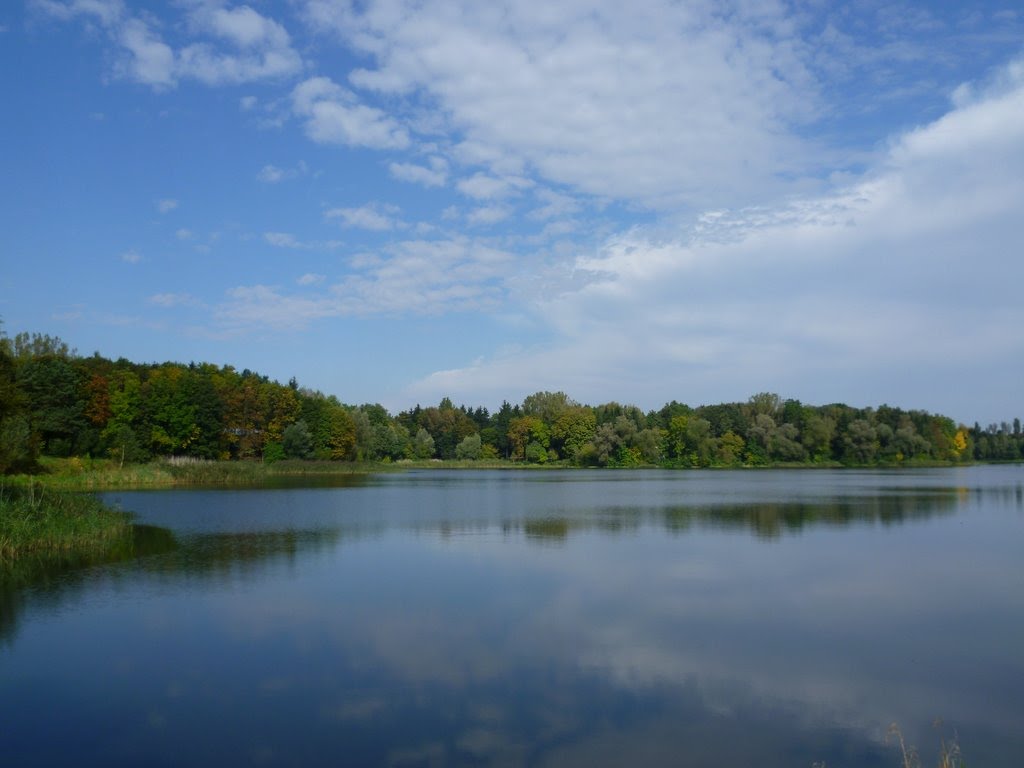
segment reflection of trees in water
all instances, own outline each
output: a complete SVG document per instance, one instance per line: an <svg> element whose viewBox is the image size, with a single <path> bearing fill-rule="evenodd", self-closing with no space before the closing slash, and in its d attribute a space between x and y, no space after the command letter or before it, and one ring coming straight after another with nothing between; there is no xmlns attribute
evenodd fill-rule
<svg viewBox="0 0 1024 768"><path fill-rule="evenodd" d="M332 529L270 531L197 535L180 543L170 531L149 526L133 526L131 533L107 547L91 551L21 559L0 569L0 641L11 639L29 594L33 605L55 604L77 593L96 576L95 566L135 561L134 568L102 572L103 578L124 580L139 571L159 577L218 580L254 577L272 563L282 560L292 564L302 555L334 547L340 540L382 535L389 526L379 521ZM874 523L893 525L953 513L970 499L1013 509L1024 509L1021 485L980 489L947 488L925 492L894 488L891 493L804 502L657 507L609 507L506 520L498 524L505 535L523 534L528 542L560 544L574 532L594 531L612 534L634 531L645 525L655 525L675 534L695 527L746 530L767 540L815 526L844 526ZM421 534L453 535L494 531L493 520L418 521L402 528Z"/></svg>
<svg viewBox="0 0 1024 768"><path fill-rule="evenodd" d="M696 508L673 508L665 511L664 520L667 529L673 531L683 530L695 523L709 527L726 529L739 528L751 529L760 538L776 538L787 532L797 532L812 526L846 526L854 524L877 523L892 525L944 515L953 514L964 499L956 489L925 494L877 496L826 501L712 506Z"/></svg>
<svg viewBox="0 0 1024 768"><path fill-rule="evenodd" d="M188 579L213 580L237 576L245 577L257 575L272 563L280 561L293 563L299 556L335 547L343 535L338 529L317 530L292 530L205 534L186 540L181 546L158 557L139 560L137 567L148 574Z"/></svg>
<svg viewBox="0 0 1024 768"><path fill-rule="evenodd" d="M0 568L0 640L10 641L15 633L18 617L28 599L39 606L55 606L70 596L78 594L87 585L92 567L130 561L141 556L171 549L176 545L173 534L165 529L142 525L133 525L126 529L124 534L111 541L105 541L98 545L82 549L33 555L6 562Z"/></svg>
<svg viewBox="0 0 1024 768"><path fill-rule="evenodd" d="M986 506L995 507L1002 507L1024 513L1024 484L1011 485L971 489Z"/></svg>
<svg viewBox="0 0 1024 768"><path fill-rule="evenodd" d="M181 543L170 530L151 526L136 525L109 547L43 557L23 558L5 565L0 572L0 642L11 642L16 632L20 614L29 607L52 609L66 601L75 598L100 579L119 582L132 579L138 572L164 577L217 580L232 576L250 577L265 569L269 563L279 560L293 561L300 555L336 545L341 536L338 530L297 530L205 535ZM119 569L97 569L121 563L133 563L134 567Z"/></svg>
<svg viewBox="0 0 1024 768"><path fill-rule="evenodd" d="M644 524L656 524L673 533L685 531L695 526L719 529L748 529L761 538L776 538L786 533L794 533L811 526L842 526L871 523L892 525L954 513L967 497L963 489L947 489L934 492L834 499L808 502L724 504L659 508L619 507L597 509L590 513L569 513L526 520L520 523L504 523L502 529L506 534L521 530L528 540L554 542L566 540L570 532L596 531L614 534L638 530Z"/></svg>

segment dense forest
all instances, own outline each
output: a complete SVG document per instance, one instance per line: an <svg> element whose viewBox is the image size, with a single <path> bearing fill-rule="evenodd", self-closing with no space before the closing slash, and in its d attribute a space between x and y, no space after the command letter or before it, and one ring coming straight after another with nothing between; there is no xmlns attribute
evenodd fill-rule
<svg viewBox="0 0 1024 768"><path fill-rule="evenodd" d="M536 392L515 405L505 402L493 413L482 407L455 406L447 397L435 406L413 408L393 416L380 404L348 405L331 395L301 387L294 379L284 385L251 371L203 363L142 364L77 354L58 338L24 332L12 338L0 335L0 473L34 471L40 456L92 456L129 464L164 456L271 461L288 458L388 462L406 459L503 459L534 464L556 462L585 466L627 466L716 467L788 463L899 464L1023 459L1024 441L1020 421L967 428L944 416L886 406L857 408L841 404L811 406L770 393L757 394L745 402L692 407L673 401L655 412L613 402L594 406L579 404L562 392Z"/></svg>

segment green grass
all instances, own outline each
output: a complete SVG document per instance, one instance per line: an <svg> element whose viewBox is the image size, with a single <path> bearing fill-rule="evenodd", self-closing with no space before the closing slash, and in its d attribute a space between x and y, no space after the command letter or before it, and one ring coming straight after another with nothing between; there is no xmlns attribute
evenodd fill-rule
<svg viewBox="0 0 1024 768"><path fill-rule="evenodd" d="M347 476L369 472L366 467L347 463L283 461L273 464L242 461L174 461L160 460L145 464L120 466L116 461L73 458L69 459L43 458L41 462L42 473L32 477L23 475L9 478L8 483L25 488L34 481L51 490L77 491L185 487L192 486L258 486L279 478L313 475L318 476Z"/></svg>
<svg viewBox="0 0 1024 768"><path fill-rule="evenodd" d="M32 556L47 556L84 550L94 551L108 547L125 538L131 531L130 515L107 508L96 498L90 495L57 491L34 482L13 487L7 484L0 486L0 564Z"/></svg>
<svg viewBox="0 0 1024 768"><path fill-rule="evenodd" d="M256 487L306 478L315 483L334 482L347 483L350 479L371 474L429 469L462 470L507 469L550 470L583 468L564 460L537 464L501 459L459 460L439 460L433 459L369 462L286 460L269 463L257 461L219 461L188 459L159 459L147 464L121 464L113 460L75 457L62 459L43 457L40 461L40 474L8 477L5 481L8 485L27 487L34 482L42 483L48 490L83 491L185 487ZM747 469L802 468L831 469L846 466L833 462L802 464L770 464ZM897 465L871 465L881 468L900 467L945 466L949 463L918 463ZM664 465L644 465L640 467L610 468L619 471L641 468L671 468ZM706 469L739 469L731 466Z"/></svg>
<svg viewBox="0 0 1024 768"><path fill-rule="evenodd" d="M42 473L33 476L21 475L6 478L9 485L26 488L32 483L40 483L50 491L80 491L213 486L256 487L290 479L308 478L320 482L331 478L346 479L370 474L420 469L489 469L542 468L542 465L531 465L500 460L461 461L407 460L396 462L347 462L304 460L284 460L272 463L251 461L157 460L147 464L121 466L117 461L74 457L67 459L44 458L40 460Z"/></svg>

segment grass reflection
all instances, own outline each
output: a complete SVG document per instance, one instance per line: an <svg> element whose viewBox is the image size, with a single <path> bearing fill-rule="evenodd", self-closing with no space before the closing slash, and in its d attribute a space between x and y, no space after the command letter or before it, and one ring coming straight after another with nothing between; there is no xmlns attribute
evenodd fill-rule
<svg viewBox="0 0 1024 768"><path fill-rule="evenodd" d="M99 566L128 562L144 556L173 550L178 545L174 535L166 529L143 525L124 525L113 535L94 542L79 543L75 549L41 551L14 559L0 561L0 641L11 642L16 632L20 615L25 608L28 593L34 603L52 606L81 592L87 583L90 569Z"/></svg>

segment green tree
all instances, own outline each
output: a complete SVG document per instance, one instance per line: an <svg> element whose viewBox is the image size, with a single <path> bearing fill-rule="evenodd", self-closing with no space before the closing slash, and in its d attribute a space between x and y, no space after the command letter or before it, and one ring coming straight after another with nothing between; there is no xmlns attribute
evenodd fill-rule
<svg viewBox="0 0 1024 768"><path fill-rule="evenodd" d="M339 405L334 405L329 409L327 417L328 429L327 449L329 458L333 460L350 460L354 458L355 446L355 425L347 410Z"/></svg>
<svg viewBox="0 0 1024 768"><path fill-rule="evenodd" d="M685 433L685 451L692 466L707 467L713 463L717 442L713 436L710 422L704 418L694 417L687 422Z"/></svg>
<svg viewBox="0 0 1024 768"><path fill-rule="evenodd" d="M286 458L286 453L282 443L278 441L269 441L264 445L262 458L265 463L270 464L280 461Z"/></svg>
<svg viewBox="0 0 1024 768"><path fill-rule="evenodd" d="M773 418L766 413L760 412L755 415L746 435L747 462L758 465L767 463L771 454L771 441L776 428L776 424Z"/></svg>
<svg viewBox="0 0 1024 768"><path fill-rule="evenodd" d="M388 424L376 424L373 428L373 452L376 457L386 460L397 460L407 456L410 444L409 432L401 424L393 423Z"/></svg>
<svg viewBox="0 0 1024 768"><path fill-rule="evenodd" d="M283 386L275 382L264 382L261 388L260 404L263 410L266 436L266 440L281 442L285 427L293 423L299 418L301 411L301 405L296 391L289 387Z"/></svg>
<svg viewBox="0 0 1024 768"><path fill-rule="evenodd" d="M188 455L190 446L202 437L202 431L196 417L199 406L189 398L183 381L187 371L180 365L168 363L152 370L142 385L141 392L143 423L148 428L150 449L153 453L168 455Z"/></svg>
<svg viewBox="0 0 1024 768"><path fill-rule="evenodd" d="M750 423L750 418L747 406L739 403L729 403L725 404L698 407L695 412L698 416L706 419L711 423L713 436L720 437L730 431L737 435L743 435L747 433Z"/></svg>
<svg viewBox="0 0 1024 768"><path fill-rule="evenodd" d="M530 463L541 464L546 463L549 458L548 450L540 443L536 441L531 441L526 446L523 453L525 461Z"/></svg>
<svg viewBox="0 0 1024 768"><path fill-rule="evenodd" d="M23 472L28 472L36 469L36 461L38 454L38 445L33 436L28 419L23 413L13 413L0 418L0 474Z"/></svg>
<svg viewBox="0 0 1024 768"><path fill-rule="evenodd" d="M26 362L33 359L48 358L55 358L67 361L76 357L78 353L60 338L44 334L21 332L15 336L9 347L14 358L20 362Z"/></svg>
<svg viewBox="0 0 1024 768"><path fill-rule="evenodd" d="M108 401L109 416L101 435L101 444L107 455L119 461L121 467L126 462L142 462L150 457L137 431L141 421L141 383L137 374L130 370L123 370L113 374L108 383Z"/></svg>
<svg viewBox="0 0 1024 768"><path fill-rule="evenodd" d="M900 461L928 455L931 447L927 440L917 433L913 423L907 420L904 424L895 430L891 443L894 459Z"/></svg>
<svg viewBox="0 0 1024 768"><path fill-rule="evenodd" d="M799 440L799 431L795 423L783 423L775 427L770 436L769 445L770 456L774 460L788 462L801 462L807 458L806 450Z"/></svg>
<svg viewBox="0 0 1024 768"><path fill-rule="evenodd" d="M832 442L835 435L836 424L834 419L828 416L824 416L812 411L804 416L804 426L801 436L801 440L811 460L817 462L826 461L832 458Z"/></svg>
<svg viewBox="0 0 1024 768"><path fill-rule="evenodd" d="M717 439L717 444L715 454L715 459L716 463L726 466L732 466L740 464L744 455L745 443L742 437L729 430Z"/></svg>
<svg viewBox="0 0 1024 768"><path fill-rule="evenodd" d="M713 436L711 422L694 414L679 413L670 420L666 442L670 457L680 466L709 466L713 463L717 442Z"/></svg>
<svg viewBox="0 0 1024 768"><path fill-rule="evenodd" d="M479 432L463 439L456 448L456 458L463 460L478 460L481 456L482 445Z"/></svg>
<svg viewBox="0 0 1024 768"><path fill-rule="evenodd" d="M594 439L584 454L584 463L592 463L601 466L634 466L642 463L642 455L640 450L635 444L635 439L639 431L636 424L628 414L620 411L613 421L600 424L596 430Z"/></svg>
<svg viewBox="0 0 1024 768"><path fill-rule="evenodd" d="M6 337L0 331L0 474L27 471L35 468L38 451L38 442L33 436L24 398L17 386L15 364L10 352L11 347Z"/></svg>
<svg viewBox="0 0 1024 768"><path fill-rule="evenodd" d="M508 437L508 428L512 419L522 415L521 410L518 406L513 407L509 402L503 401L499 411L492 415L490 425L492 432L482 435L482 439L493 446L498 454L506 458L511 458L512 447Z"/></svg>
<svg viewBox="0 0 1024 768"><path fill-rule="evenodd" d="M72 454L76 439L86 424L84 412L85 406L80 393L80 383L78 373L68 359L58 356L31 357L17 366L17 385L26 402L30 424L33 432L39 435L44 453L51 455L66 456Z"/></svg>
<svg viewBox="0 0 1024 768"><path fill-rule="evenodd" d="M578 404L561 391L557 392L540 391L525 397L522 406L522 414L528 416L536 416L546 423L549 427L555 423L564 412L571 408L578 407Z"/></svg>
<svg viewBox="0 0 1024 768"><path fill-rule="evenodd" d="M546 424L539 416L529 416L523 415L510 420L508 427L508 436L511 459L527 460L526 449L531 443L539 446L546 456L550 443L550 433ZM535 448L534 455L538 453Z"/></svg>
<svg viewBox="0 0 1024 768"><path fill-rule="evenodd" d="M783 402L780 396L774 393L763 392L751 396L748 401L748 408L753 416L763 415L771 417L773 422L777 422L783 416Z"/></svg>
<svg viewBox="0 0 1024 768"><path fill-rule="evenodd" d="M284 429L282 437L282 447L286 458L304 459L312 456L312 437L305 422L300 420Z"/></svg>
<svg viewBox="0 0 1024 768"><path fill-rule="evenodd" d="M373 460L379 458L374 451L374 427L368 414L361 408L349 409L349 414L353 421L355 428L355 456L358 461Z"/></svg>
<svg viewBox="0 0 1024 768"><path fill-rule="evenodd" d="M646 428L636 433L630 447L639 452L639 456L642 462L648 464L656 464L662 460L662 445L664 441L664 431L658 428L653 428Z"/></svg>
<svg viewBox="0 0 1024 768"><path fill-rule="evenodd" d="M851 463L868 464L874 460L879 448L876 428L866 419L856 419L851 421L843 437L844 447L844 459Z"/></svg>
<svg viewBox="0 0 1024 768"><path fill-rule="evenodd" d="M572 406L563 411L552 424L550 430L550 444L560 457L575 460L584 446L593 439L596 429L596 417L590 408L579 406Z"/></svg>
<svg viewBox="0 0 1024 768"><path fill-rule="evenodd" d="M435 448L435 442L432 436L426 429L421 427L414 436L412 443L413 457L420 459L426 459L434 456Z"/></svg>
<svg viewBox="0 0 1024 768"><path fill-rule="evenodd" d="M455 457L455 448L464 438L478 431L476 424L462 409L456 408L452 405L450 399L444 398L439 406L422 409L417 419L417 426L426 429L431 435L435 442L435 454L441 459L450 459Z"/></svg>
<svg viewBox="0 0 1024 768"><path fill-rule="evenodd" d="M189 403L194 427L193 436L186 449L188 455L206 459L217 459L226 447L226 442L223 438L223 406L212 380L209 367L199 366L184 371L179 384L180 390L178 397Z"/></svg>

